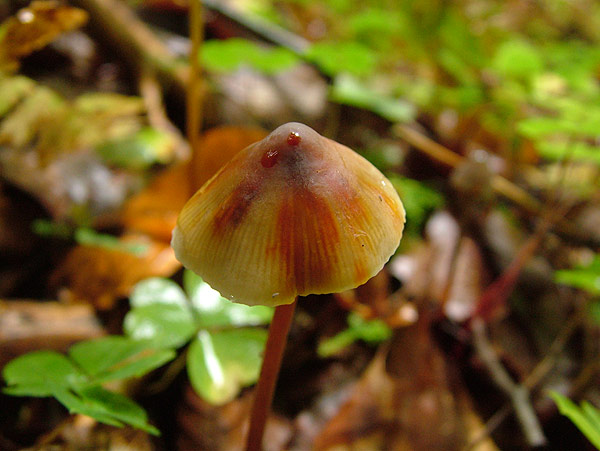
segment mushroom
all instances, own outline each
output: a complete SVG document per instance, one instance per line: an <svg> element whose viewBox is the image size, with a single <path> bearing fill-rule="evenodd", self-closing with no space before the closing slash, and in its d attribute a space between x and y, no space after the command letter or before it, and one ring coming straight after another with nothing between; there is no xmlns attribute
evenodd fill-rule
<svg viewBox="0 0 600 451"><path fill-rule="evenodd" d="M228 299L250 305L276 306L266 346L264 359L254 404L248 440L248 449L260 449L262 434L297 296L338 292L357 287L379 272L399 245L405 220L403 206L393 186L371 163L347 147L322 136L307 126L299 123L289 123L279 127L265 138L241 151L196 193L182 209L172 239L172 246L178 259L184 266L200 275L206 282Z"/></svg>

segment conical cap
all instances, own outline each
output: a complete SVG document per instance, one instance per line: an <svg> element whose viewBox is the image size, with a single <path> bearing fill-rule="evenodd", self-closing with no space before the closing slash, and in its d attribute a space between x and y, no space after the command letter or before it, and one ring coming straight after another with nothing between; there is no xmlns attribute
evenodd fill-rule
<svg viewBox="0 0 600 451"><path fill-rule="evenodd" d="M304 124L290 123L281 126L264 139L241 151L194 195L181 210L172 240L172 245L179 260L227 298L244 304L273 306L290 303L299 295L331 293L353 288L364 283L382 269L399 244L405 220L403 205L391 183L370 163L352 150L320 135Z"/></svg>

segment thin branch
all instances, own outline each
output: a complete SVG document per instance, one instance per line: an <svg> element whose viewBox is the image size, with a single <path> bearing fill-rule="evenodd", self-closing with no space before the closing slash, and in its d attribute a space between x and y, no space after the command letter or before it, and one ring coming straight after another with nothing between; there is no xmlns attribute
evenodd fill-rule
<svg viewBox="0 0 600 451"><path fill-rule="evenodd" d="M509 416L512 411L512 406L508 403L506 403L490 417L483 427L478 432L463 449L463 451L469 451L474 449L494 432L504 421Z"/></svg>
<svg viewBox="0 0 600 451"><path fill-rule="evenodd" d="M556 363L556 359L583 318L581 311L572 316L561 330L551 345L547 353L544 357L535 367L531 373L527 376L522 384L530 390L534 390L554 367ZM468 451L474 449L480 442L493 433L512 411L510 404L506 404L493 414L488 420L485 425L469 443L463 451Z"/></svg>
<svg viewBox="0 0 600 451"><path fill-rule="evenodd" d="M452 168L456 168L464 161L464 157L452 151L446 147L436 142L408 125L402 124L398 124L393 127L394 133L399 137L405 140L414 147L429 156L433 159ZM537 216L543 216L544 208L544 204L530 194L525 190L507 179L499 175L494 175L490 182L492 189L498 194L508 199L520 207L524 210ZM579 230L571 223L562 217L556 224L557 231L564 236L575 242L595 246L600 246L600 241L593 237L583 237Z"/></svg>
<svg viewBox="0 0 600 451"><path fill-rule="evenodd" d="M202 100L203 96L201 58L200 51L204 35L204 20L201 0L191 0L189 12L189 29L191 45L189 57L190 72L187 93L187 107L186 128L188 139L192 152L192 163L190 166L192 195L199 188L196 171L200 150L199 146L200 138L200 131L202 124Z"/></svg>
<svg viewBox="0 0 600 451"><path fill-rule="evenodd" d="M542 446L547 442L540 424L529 398L529 390L524 385L516 384L502 365L486 335L485 324L480 318L475 318L472 323L474 345L478 355L486 366L492 378L496 384L509 398L528 444L533 447Z"/></svg>
<svg viewBox="0 0 600 451"><path fill-rule="evenodd" d="M527 376L522 384L530 389L536 388L546 376L554 368L557 358L576 329L581 323L584 316L582 311L576 313L569 319L552 343L547 353L539 363L534 368L528 376Z"/></svg>
<svg viewBox="0 0 600 451"><path fill-rule="evenodd" d="M304 54L310 46L310 42L302 37L295 34L285 29L258 17L250 17L237 10L229 4L220 0L205 0L204 3L210 9L219 13L250 31L261 38L276 45L282 46L300 55Z"/></svg>
<svg viewBox="0 0 600 451"><path fill-rule="evenodd" d="M180 131L169 119L165 110L162 98L162 90L160 85L153 72L147 69L143 69L138 82L140 94L144 101L147 113L149 124L156 129L164 131L168 133L176 139L175 152L178 159L184 159L188 158L190 153L188 144L182 136Z"/></svg>
<svg viewBox="0 0 600 451"><path fill-rule="evenodd" d="M122 55L131 67L140 72L144 67L149 68L155 72L163 86L172 87L182 99L186 91L188 76L188 69L187 64L176 57L135 14L125 3L115 0L69 0L72 4L86 10L90 16L90 23L97 32L98 37L106 41L114 50Z"/></svg>

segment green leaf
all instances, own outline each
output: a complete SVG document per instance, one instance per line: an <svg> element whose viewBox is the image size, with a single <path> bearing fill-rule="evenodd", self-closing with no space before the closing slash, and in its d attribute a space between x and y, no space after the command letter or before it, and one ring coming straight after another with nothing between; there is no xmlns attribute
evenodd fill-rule
<svg viewBox="0 0 600 451"><path fill-rule="evenodd" d="M58 116L64 107L64 102L60 96L50 89L39 86L11 111L9 115L5 118L0 127L0 142L7 143L17 148L23 147L31 141L42 126L47 121L54 116Z"/></svg>
<svg viewBox="0 0 600 451"><path fill-rule="evenodd" d="M69 351L70 357L98 383L108 381L141 376L162 365L175 357L175 352L171 350L158 350L152 347L151 343L143 341L138 341L122 336L110 336L94 340L80 342L72 346Z"/></svg>
<svg viewBox="0 0 600 451"><path fill-rule="evenodd" d="M65 239L69 239L73 233L73 227L65 223L57 222L45 219L37 219L32 222L31 228L33 232L39 236L48 237L53 237Z"/></svg>
<svg viewBox="0 0 600 451"><path fill-rule="evenodd" d="M404 100L380 93L370 88L355 78L347 75L341 75L335 78L331 93L331 99L337 102L361 108L367 109L393 122L407 122L413 119L415 115L415 110L414 106Z"/></svg>
<svg viewBox="0 0 600 451"><path fill-rule="evenodd" d="M291 68L299 62L299 58L290 51L281 47L266 48L248 40L237 38L231 38L226 40L208 40L203 44L202 53L202 57L203 63L208 70L220 72L231 72L237 70L240 66L245 65L253 68L265 74L273 74Z"/></svg>
<svg viewBox="0 0 600 451"><path fill-rule="evenodd" d="M249 62L252 67L261 72L268 75L278 73L291 68L298 64L300 60L297 56L287 49L283 47L275 47L269 50L260 48L258 53L252 57Z"/></svg>
<svg viewBox="0 0 600 451"><path fill-rule="evenodd" d="M178 285L169 279L161 278L150 278L140 282L134 287L130 299L131 310L126 316L124 322L124 329L129 336L137 340L150 340L157 346L161 348L178 347L186 343L193 335L197 329L194 316L184 292Z"/></svg>
<svg viewBox="0 0 600 451"><path fill-rule="evenodd" d="M160 348L170 348L182 346L192 337L197 328L191 311L187 308L174 304L170 305L157 303L134 308L126 315L123 326L126 333L131 337L137 340L149 340L156 346Z"/></svg>
<svg viewBox="0 0 600 451"><path fill-rule="evenodd" d="M406 36L410 31L410 20L406 15L399 11L390 11L389 9L369 8L351 16L348 21L348 27L352 32L358 41L371 45L379 51L392 48L397 42L397 36Z"/></svg>
<svg viewBox="0 0 600 451"><path fill-rule="evenodd" d="M35 82L27 77L19 76L0 76L0 117L4 116L8 112L24 97L31 94L35 88Z"/></svg>
<svg viewBox="0 0 600 451"><path fill-rule="evenodd" d="M594 259L587 265L567 270L560 270L555 272L555 279L557 283L568 285L577 288L585 290L594 295L600 295L600 255L596 255Z"/></svg>
<svg viewBox="0 0 600 451"><path fill-rule="evenodd" d="M4 392L11 395L24 396L53 396L73 413L78 413L90 416L101 422L119 427L126 423L154 434L159 434L158 430L147 423L147 416L145 411L130 399L102 388L99 383L106 381L142 374L174 357L174 352L152 351L148 354L147 344L135 343L123 337L106 337L95 341L79 343L71 347L70 354L75 363L63 355L52 351L38 351L21 356L8 363L3 370L3 375L8 385ZM83 373L78 366L85 370L88 374Z"/></svg>
<svg viewBox="0 0 600 451"><path fill-rule="evenodd" d="M543 141L536 144L541 155L547 159L556 160L571 159L569 160L600 164L600 147L581 142L547 141Z"/></svg>
<svg viewBox="0 0 600 451"><path fill-rule="evenodd" d="M19 396L52 396L59 390L85 380L84 375L63 355L53 351L36 351L21 356L9 362L3 369L3 376L8 386L4 391L8 394Z"/></svg>
<svg viewBox="0 0 600 451"><path fill-rule="evenodd" d="M320 356L325 358L336 354L359 339L370 344L376 344L386 340L391 336L391 329L382 321L378 319L372 320L366 320L356 313L352 312L348 317L348 328L334 336L321 342L318 347L317 351Z"/></svg>
<svg viewBox="0 0 600 451"><path fill-rule="evenodd" d="M597 449L600 449L600 413L597 409L587 402L583 402L580 408L568 398L556 392L549 393L556 403L561 414L567 416Z"/></svg>
<svg viewBox="0 0 600 451"><path fill-rule="evenodd" d="M597 409L588 402L584 400L581 404L581 408L596 431L600 434L600 410Z"/></svg>
<svg viewBox="0 0 600 451"><path fill-rule="evenodd" d="M377 56L371 49L357 42L322 42L313 44L307 52L306 57L311 61L318 65L326 74L333 76L343 73L358 76L363 76L370 75L374 72L377 61Z"/></svg>
<svg viewBox="0 0 600 451"><path fill-rule="evenodd" d="M133 115L138 115L143 113L145 109L143 99L137 97L127 96L115 93L101 92L91 92L80 95L74 102L74 107L79 113L90 114L97 114L118 117Z"/></svg>
<svg viewBox="0 0 600 451"><path fill-rule="evenodd" d="M519 122L517 128L520 133L527 137L534 139L539 139L545 136L559 134L565 134L569 136L578 136L583 137L587 136L594 137L600 135L600 117L595 117L591 118L588 116L587 120L577 117L572 118L556 117L535 117L523 120Z"/></svg>
<svg viewBox="0 0 600 451"><path fill-rule="evenodd" d="M591 319L593 320L598 324L600 324L600 300L596 300L596 301L591 302L588 304L588 308Z"/></svg>
<svg viewBox="0 0 600 451"><path fill-rule="evenodd" d="M231 326L247 326L269 324L273 315L273 308L262 306L249 306L232 302L221 296L217 291L213 289L197 275L191 271L185 270L183 278L183 282L185 290L188 294L196 313L196 319L198 327L210 329Z"/></svg>
<svg viewBox="0 0 600 451"><path fill-rule="evenodd" d="M157 304L161 304L179 306L185 308L189 305L184 291L174 282L165 278L154 277L146 279L136 284L130 297L130 305L134 308Z"/></svg>
<svg viewBox="0 0 600 451"><path fill-rule="evenodd" d="M357 340L357 338L352 330L346 329L332 337L325 339L319 343L317 350L318 355L322 358L326 358L334 356L353 343Z"/></svg>
<svg viewBox="0 0 600 451"><path fill-rule="evenodd" d="M433 210L441 207L444 203L444 199L441 194L419 181L403 177L393 176L389 179L398 192L402 200L406 212L406 216L411 219L408 224L406 229L412 233L418 233L426 218L428 213Z"/></svg>
<svg viewBox="0 0 600 451"><path fill-rule="evenodd" d="M74 234L74 238L77 243L81 245L91 246L131 253L140 256L145 254L149 247L143 243L126 243L120 240L115 236L107 234L99 233L92 229L85 227L80 227L75 230Z"/></svg>
<svg viewBox="0 0 600 451"><path fill-rule="evenodd" d="M377 343L387 340L391 335L391 330L381 319L366 320L353 311L348 317L348 322L350 329L354 331L355 337L368 343Z"/></svg>
<svg viewBox="0 0 600 451"><path fill-rule="evenodd" d="M267 330L255 328L246 328L212 333L205 330L199 332L197 336L192 342L188 355L188 373L193 387L204 399L214 404L223 404L235 398L242 387L255 383L259 375L263 351L267 336Z"/></svg>
<svg viewBox="0 0 600 451"><path fill-rule="evenodd" d="M144 409L128 398L124 396L104 389L99 386L89 386L79 390L75 393L67 390L60 391L55 396L61 403L67 407L70 413L76 413L89 416L99 421L113 426L122 427L124 423L129 424L135 427L155 435L160 435L159 431L147 423L147 415Z"/></svg>
<svg viewBox="0 0 600 451"><path fill-rule="evenodd" d="M82 414L93 418L103 423L113 426L122 427L123 423L115 418L108 412L106 408L99 406L92 402L87 401L76 395L72 392L66 389L57 391L54 395L57 400L67 408L71 414Z"/></svg>
<svg viewBox="0 0 600 451"><path fill-rule="evenodd" d="M523 80L530 80L544 70L544 62L536 47L522 40L509 40L502 44L497 50L493 60L492 65L500 74L505 76Z"/></svg>
<svg viewBox="0 0 600 451"><path fill-rule="evenodd" d="M477 82L477 76L471 65L461 59L459 55L447 48L444 48L439 50L438 58L440 65L461 84L472 85Z"/></svg>
<svg viewBox="0 0 600 451"><path fill-rule="evenodd" d="M155 129L150 127L145 127L133 135L103 142L96 147L96 152L108 163L120 167L138 170L142 170L147 168L156 163L167 163L172 159L175 147L175 143L172 135Z"/></svg>
<svg viewBox="0 0 600 451"><path fill-rule="evenodd" d="M78 393L86 404L91 406L98 411L104 411L108 415L121 422L126 423L155 435L159 435L159 431L154 427L148 424L147 419L147 415L144 409L130 399L122 395L106 390L99 386L91 386L79 391Z"/></svg>

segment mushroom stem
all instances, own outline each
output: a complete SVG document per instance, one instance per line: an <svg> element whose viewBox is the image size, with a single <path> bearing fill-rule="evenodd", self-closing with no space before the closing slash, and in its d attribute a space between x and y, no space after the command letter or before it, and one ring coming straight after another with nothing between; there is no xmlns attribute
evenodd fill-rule
<svg viewBox="0 0 600 451"><path fill-rule="evenodd" d="M276 307L270 327L265 349L261 371L252 408L246 450L251 451L260 451L262 447L262 440L267 418L269 412L286 343L287 337L292 321L297 299L290 304L285 304Z"/></svg>

